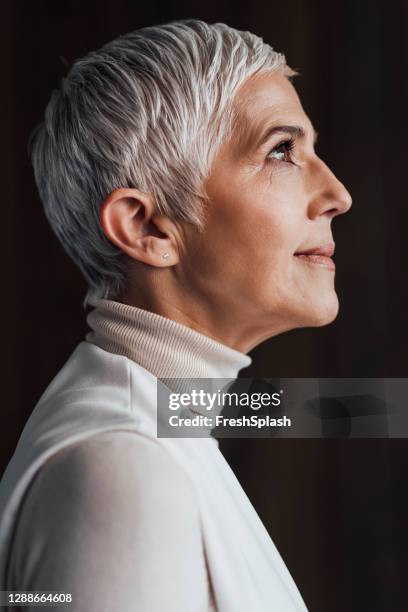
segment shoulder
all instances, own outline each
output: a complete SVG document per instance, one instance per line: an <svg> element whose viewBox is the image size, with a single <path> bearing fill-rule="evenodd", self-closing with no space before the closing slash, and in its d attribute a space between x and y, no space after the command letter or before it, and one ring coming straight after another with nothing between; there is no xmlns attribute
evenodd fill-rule
<svg viewBox="0 0 408 612"><path fill-rule="evenodd" d="M192 484L183 470L159 442L136 433L115 431L98 435L60 451L41 468L26 497L18 522L14 544L12 571L16 587L32 590L65 586L78 594L89 593L89 584L105 585L109 592L104 594L108 598L123 592L129 599L122 609L133 609L129 602L140 601L156 602L146 609L162 609L166 601L157 601L149 585L161 583L164 590L159 599L171 596L178 602L198 597L203 602L206 597L206 578L203 554L199 509ZM191 587L174 592L174 586L192 579Z"/></svg>
<svg viewBox="0 0 408 612"><path fill-rule="evenodd" d="M38 474L31 488L30 497L37 502L52 503L56 496L70 499L72 503L85 503L89 499L95 504L96 500L102 503L109 500L109 508L118 511L123 505L123 512L128 502L137 503L138 507L147 505L160 497L160 501L165 501L175 509L179 504L181 512L187 505L190 512L197 508L194 489L185 471L159 442L136 432L124 431L111 431L99 434L61 450L47 461Z"/></svg>

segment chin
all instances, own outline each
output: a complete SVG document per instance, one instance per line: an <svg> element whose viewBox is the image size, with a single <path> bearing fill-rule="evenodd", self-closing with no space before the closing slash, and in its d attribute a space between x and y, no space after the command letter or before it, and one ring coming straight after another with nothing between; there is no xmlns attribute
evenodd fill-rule
<svg viewBox="0 0 408 612"><path fill-rule="evenodd" d="M291 319L294 324L292 328L322 327L331 323L336 319L339 311L339 303L337 295L335 291L330 291L321 293L317 296L310 297L307 301L303 298L301 304L298 304L296 310L292 314Z"/></svg>
<svg viewBox="0 0 408 612"><path fill-rule="evenodd" d="M334 290L318 292L314 292L313 295L302 295L300 301L299 299L287 301L283 308L278 308L275 303L273 309L270 304L266 308L264 305L264 312L272 319L274 332L269 337L295 329L313 327L323 327L333 322L337 317L339 310L339 302L337 294ZM283 315L278 316L279 310ZM279 323L275 324L278 319Z"/></svg>
<svg viewBox="0 0 408 612"><path fill-rule="evenodd" d="M336 293L333 293L324 300L320 299L317 303L314 304L310 311L310 317L309 326L320 327L330 324L336 319L339 311L339 301Z"/></svg>

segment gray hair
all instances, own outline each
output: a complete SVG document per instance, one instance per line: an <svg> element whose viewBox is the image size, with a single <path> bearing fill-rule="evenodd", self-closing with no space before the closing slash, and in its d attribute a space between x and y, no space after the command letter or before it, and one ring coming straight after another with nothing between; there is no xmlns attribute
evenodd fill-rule
<svg viewBox="0 0 408 612"><path fill-rule="evenodd" d="M233 29L222 23L210 25L202 21L189 19L140 29L121 36L75 62L52 95L46 109L43 123L35 128L29 138L35 178L47 219L68 254L80 269L89 286L83 305L92 304L101 298L114 299L119 295L126 277L127 255L105 237L100 220L100 205L115 188L136 188L153 196L157 211L173 219L184 220L203 229L203 203L207 197L202 187L218 149L232 131L234 116L231 101L240 85L254 74L264 70L278 71L289 77L295 74L286 64L284 55L276 52L259 37L251 33Z"/></svg>

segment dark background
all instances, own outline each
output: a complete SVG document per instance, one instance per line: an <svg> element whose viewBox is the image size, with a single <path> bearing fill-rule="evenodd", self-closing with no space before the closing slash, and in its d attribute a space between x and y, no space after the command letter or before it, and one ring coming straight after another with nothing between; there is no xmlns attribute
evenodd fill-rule
<svg viewBox="0 0 408 612"><path fill-rule="evenodd" d="M82 305L86 285L48 227L36 192L26 149L29 130L40 121L51 92L74 59L131 29L175 19L193 17L211 22L222 21L234 27L255 32L287 56L288 63L302 74L294 82L319 135L318 152L353 194L354 205L350 213L334 221L337 266L336 281L342 309L336 321L327 328L296 330L269 341L252 351L253 364L245 376L302 377L407 377L406 353L407 331L406 235L408 230L407 166L407 44L408 2L272 0L231 3L209 0L205 3L151 0L145 3L123 0L2 2L1 37L1 209L3 342L1 468L6 466L23 426L36 401L87 330ZM263 520L312 612L401 611L408 608L404 586L408 576L407 549L406 457L408 446L406 440L227 440L222 449Z"/></svg>

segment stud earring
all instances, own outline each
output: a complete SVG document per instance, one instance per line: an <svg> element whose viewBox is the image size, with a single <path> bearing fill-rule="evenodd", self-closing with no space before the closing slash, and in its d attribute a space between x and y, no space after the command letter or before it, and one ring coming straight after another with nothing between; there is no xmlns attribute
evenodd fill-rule
<svg viewBox="0 0 408 612"><path fill-rule="evenodd" d="M164 259L168 259L170 257L170 253L166 252L162 255L163 260Z"/></svg>

